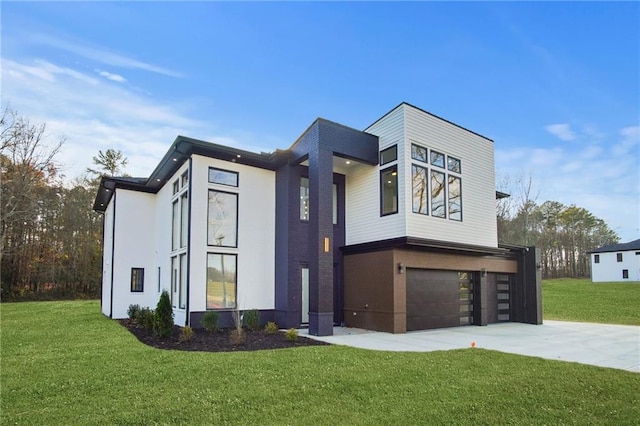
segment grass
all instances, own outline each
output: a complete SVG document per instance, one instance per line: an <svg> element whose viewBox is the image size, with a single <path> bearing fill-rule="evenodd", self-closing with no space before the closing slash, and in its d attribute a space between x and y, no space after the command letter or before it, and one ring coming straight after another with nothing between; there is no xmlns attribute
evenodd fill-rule
<svg viewBox="0 0 640 426"><path fill-rule="evenodd" d="M623 371L475 349L421 353L390 353L335 346L309 347L283 350L236 353L205 353L156 350L141 344L120 325L102 316L96 301L34 302L1 305L1 358L0 380L2 424L252 424L547 424L636 424L640 414L640 375Z"/></svg>
<svg viewBox="0 0 640 426"><path fill-rule="evenodd" d="M640 325L640 283L593 283L588 279L557 279L553 280L544 280L542 288L543 292L543 319L633 325Z"/></svg>

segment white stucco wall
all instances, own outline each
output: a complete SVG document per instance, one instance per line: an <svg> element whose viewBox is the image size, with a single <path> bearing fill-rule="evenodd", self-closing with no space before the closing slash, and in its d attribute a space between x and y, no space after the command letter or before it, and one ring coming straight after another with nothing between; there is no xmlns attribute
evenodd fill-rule
<svg viewBox="0 0 640 426"><path fill-rule="evenodd" d="M191 231L190 308L192 312L206 311L206 269L208 253L222 253L237 254L237 300L239 309L274 309L275 305L275 172L258 168L196 155L193 154ZM208 189L214 189L238 194L238 248L207 246ZM214 167L239 173L239 187L235 187L212 184L208 183L208 167Z"/></svg>
<svg viewBox="0 0 640 426"><path fill-rule="evenodd" d="M157 275L155 261L155 252L156 228L154 224L155 208L155 195L122 189L117 189L114 197L115 205L115 232L114 255L113 292L113 301L112 318L126 318L129 304L137 304L141 306L154 308L157 302ZM131 268L144 268L144 292L131 292Z"/></svg>
<svg viewBox="0 0 640 426"><path fill-rule="evenodd" d="M592 282L640 282L640 255L636 255L636 251L625 251L623 252L591 253ZM622 253L622 262L617 261L617 253ZM623 270L628 270L628 278L623 279ZM595 255L599 255L600 259L600 263L595 263Z"/></svg>

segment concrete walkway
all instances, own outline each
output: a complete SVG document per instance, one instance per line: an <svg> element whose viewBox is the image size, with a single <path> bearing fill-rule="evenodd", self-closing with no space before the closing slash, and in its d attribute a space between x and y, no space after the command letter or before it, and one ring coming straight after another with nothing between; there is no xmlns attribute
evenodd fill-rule
<svg viewBox="0 0 640 426"><path fill-rule="evenodd" d="M485 326L465 326L433 330L409 332L405 334L395 334L342 327L334 327L334 336L319 337L309 335L306 329L300 330L300 335L338 345L343 345L372 350L422 352L468 348L475 342L475 347L510 353L619 369L640 373L640 326L630 326L556 321L546 320L543 325L533 325L517 323L502 323Z"/></svg>

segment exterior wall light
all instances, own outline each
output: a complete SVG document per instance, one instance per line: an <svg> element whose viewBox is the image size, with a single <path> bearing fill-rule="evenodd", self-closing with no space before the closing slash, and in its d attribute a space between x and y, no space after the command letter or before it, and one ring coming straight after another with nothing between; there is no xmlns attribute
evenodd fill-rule
<svg viewBox="0 0 640 426"><path fill-rule="evenodd" d="M487 272L486 268L482 268L481 271L481 275L482 277L486 277L487 273Z"/></svg>
<svg viewBox="0 0 640 426"><path fill-rule="evenodd" d="M401 262L399 263L398 264L398 273L400 274L404 274L405 272L405 265Z"/></svg>

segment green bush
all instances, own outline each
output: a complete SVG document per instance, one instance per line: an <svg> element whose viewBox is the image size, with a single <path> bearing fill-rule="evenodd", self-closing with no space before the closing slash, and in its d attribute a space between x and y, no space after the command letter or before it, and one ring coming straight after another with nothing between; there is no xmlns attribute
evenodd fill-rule
<svg viewBox="0 0 640 426"><path fill-rule="evenodd" d="M201 323L204 329L210 332L216 332L218 328L218 323L219 315L217 311L207 311L203 316Z"/></svg>
<svg viewBox="0 0 640 426"><path fill-rule="evenodd" d="M292 327L285 332L285 335L286 339L292 342L293 342L297 341L298 337L298 331Z"/></svg>
<svg viewBox="0 0 640 426"><path fill-rule="evenodd" d="M135 319L137 323L146 329L153 329L154 324L155 320L155 314L153 310L145 307L140 309L137 314Z"/></svg>
<svg viewBox="0 0 640 426"><path fill-rule="evenodd" d="M274 334L278 332L278 327L276 323L271 321L267 323L265 327L265 332L268 334Z"/></svg>
<svg viewBox="0 0 640 426"><path fill-rule="evenodd" d="M194 333L193 329L189 326L186 326L181 329L179 337L179 342L183 343L191 341L193 337Z"/></svg>
<svg viewBox="0 0 640 426"><path fill-rule="evenodd" d="M244 323L249 330L258 330L259 326L260 319L259 318L259 313L256 309L252 309L244 312Z"/></svg>
<svg viewBox="0 0 640 426"><path fill-rule="evenodd" d="M171 335L173 331L174 323L173 319L174 315L172 309L169 293L166 290L162 292L155 311L154 332L160 337L167 337Z"/></svg>
<svg viewBox="0 0 640 426"><path fill-rule="evenodd" d="M140 306L137 304L130 304L127 311L128 318L131 320L136 320L137 318L138 313L140 310Z"/></svg>

